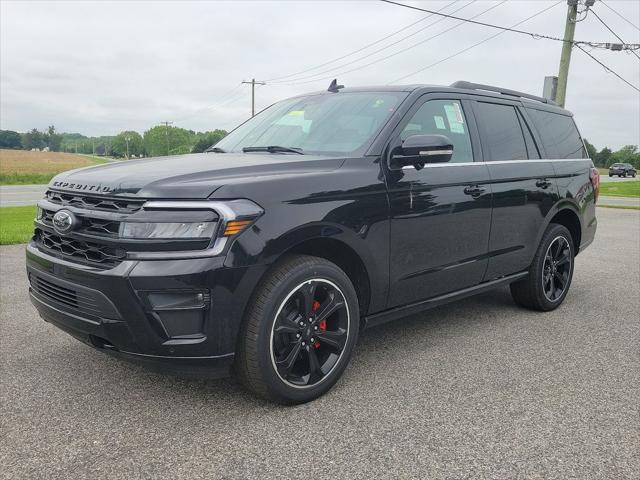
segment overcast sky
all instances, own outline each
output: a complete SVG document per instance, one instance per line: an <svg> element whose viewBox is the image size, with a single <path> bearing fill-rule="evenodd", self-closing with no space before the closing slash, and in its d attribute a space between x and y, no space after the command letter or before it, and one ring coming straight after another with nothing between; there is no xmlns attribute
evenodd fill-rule
<svg viewBox="0 0 640 480"><path fill-rule="evenodd" d="M164 120L193 130L230 129L250 113L249 86L239 84L243 79L267 80L268 85L256 89L257 109L292 95L326 88L334 75L346 86L385 84L415 72L497 33L494 29L465 23L444 33L461 22L434 16L412 26L428 14L374 1L253 1L168 1L26 2L0 0L1 34L0 55L0 128L22 131L54 124L59 131L108 136L129 128L141 132ZM506 33L439 64L402 79L398 83L449 84L461 78L541 95L544 75L556 75L562 43ZM640 94L609 73L582 52L573 50L566 107L573 111L584 136L599 148L640 143ZM469 18L490 9L476 19L508 27L546 8L553 7L517 28L562 37L567 1L506 1L461 0L405 2ZM628 53L596 50L591 53L636 86L640 86L640 60ZM598 1L593 9L626 42L640 43L640 32ZM577 25L575 40L617 41L592 14ZM640 2L607 0L607 4L637 26L640 22ZM397 35L335 62L329 63L399 30Z"/></svg>

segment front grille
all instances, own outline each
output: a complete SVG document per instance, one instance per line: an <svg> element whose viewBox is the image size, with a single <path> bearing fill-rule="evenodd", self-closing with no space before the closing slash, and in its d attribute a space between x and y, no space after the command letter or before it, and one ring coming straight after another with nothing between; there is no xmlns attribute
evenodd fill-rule
<svg viewBox="0 0 640 480"><path fill-rule="evenodd" d="M142 208L146 200L137 198L103 197L55 191L51 190L46 193L46 200L39 203L39 217L36 222L36 228L33 240L36 247L45 253L72 262L84 264L103 269L113 268L126 259L128 252L148 252L202 250L209 246L211 239L191 239L167 241L151 239L132 240L120 238L119 234L121 223L126 221L131 214L137 213L137 217L146 215ZM61 235L54 227L53 220L55 213L63 208L71 211L78 222L70 232ZM183 221L183 214L171 212L171 221Z"/></svg>
<svg viewBox="0 0 640 480"><path fill-rule="evenodd" d="M81 195L69 193L64 193L53 191L46 191L46 198L49 202L64 206L72 206L85 209L115 212L120 213L133 213L141 209L144 201L133 199L90 196Z"/></svg>
<svg viewBox="0 0 640 480"><path fill-rule="evenodd" d="M79 312L94 316L99 316L104 313L104 308L101 309L98 303L99 299L89 291L85 292L81 292L61 285L61 284L47 280L38 275L30 274L29 279L33 291L46 299L52 300L65 307L79 311Z"/></svg>
<svg viewBox="0 0 640 480"><path fill-rule="evenodd" d="M81 217L82 225L76 230L80 233L84 233L92 235L112 237L117 237L119 232L120 222L112 220L88 217ZM41 222L47 226L53 228L53 217L56 211L48 210L42 207L42 213Z"/></svg>
<svg viewBox="0 0 640 480"><path fill-rule="evenodd" d="M70 257L76 261L90 265L99 266L105 268L111 268L117 265L125 258L125 254L124 250L107 245L86 241L79 240L68 237L63 237L53 234L41 229L36 229L34 239L40 249L57 256Z"/></svg>

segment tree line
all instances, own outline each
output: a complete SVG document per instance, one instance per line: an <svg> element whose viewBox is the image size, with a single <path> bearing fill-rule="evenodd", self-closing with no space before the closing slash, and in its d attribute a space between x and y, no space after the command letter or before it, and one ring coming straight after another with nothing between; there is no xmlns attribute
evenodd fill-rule
<svg viewBox="0 0 640 480"><path fill-rule="evenodd" d="M58 133L54 126L49 126L46 131L41 132L36 129L23 133L7 130L0 130L0 148L33 150L41 150L47 148L51 151L58 151L124 158L160 156L202 152L228 134L225 130L217 129L212 131L200 132L172 126L154 126L141 135L135 131L124 131L114 136L87 137L78 133ZM589 156L597 167L607 168L614 163L628 163L633 165L636 169L640 169L640 152L637 145L627 145L614 152L608 146L599 150L585 138L585 145Z"/></svg>
<svg viewBox="0 0 640 480"><path fill-rule="evenodd" d="M114 136L104 136L90 137L77 133L58 133L54 126L49 126L46 131L40 131L35 128L27 132L21 133L9 130L0 130L0 147L5 149L44 150L76 153L123 158L134 158L172 155L203 152L210 146L218 142L228 133L224 130L218 129L210 131L200 132L172 126L156 126L147 130L142 134L131 130L123 131Z"/></svg>
<svg viewBox="0 0 640 480"><path fill-rule="evenodd" d="M588 155L592 160L596 167L607 168L616 163L627 163L633 165L635 169L640 169L640 152L637 145L627 145L616 151L612 151L610 148L606 147L598 151L594 146L585 139L585 144Z"/></svg>

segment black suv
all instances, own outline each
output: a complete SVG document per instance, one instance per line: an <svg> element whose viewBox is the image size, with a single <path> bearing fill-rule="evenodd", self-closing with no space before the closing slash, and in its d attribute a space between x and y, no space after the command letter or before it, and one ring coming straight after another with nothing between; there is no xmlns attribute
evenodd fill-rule
<svg viewBox="0 0 640 480"><path fill-rule="evenodd" d="M620 177L625 177L630 176L634 178L636 177L636 171L631 164L621 163L614 163L609 168L609 177L616 175Z"/></svg>
<svg viewBox="0 0 640 480"><path fill-rule="evenodd" d="M598 177L570 113L545 99L484 85L458 82L449 87L419 86L344 89L333 84L330 90L277 102L237 128L206 153L107 164L64 173L53 179L38 209L34 236L26 252L31 299L43 318L93 347L120 357L202 374L235 372L252 391L282 404L306 402L330 390L347 366L360 330L503 285L509 285L516 304L544 312L560 306L570 288L575 256L595 239Z"/></svg>

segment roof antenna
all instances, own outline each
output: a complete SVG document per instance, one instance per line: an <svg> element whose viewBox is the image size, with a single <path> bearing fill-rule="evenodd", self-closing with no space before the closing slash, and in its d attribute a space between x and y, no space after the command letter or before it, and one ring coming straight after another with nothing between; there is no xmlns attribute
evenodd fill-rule
<svg viewBox="0 0 640 480"><path fill-rule="evenodd" d="M331 83L328 89L329 92L336 93L341 89L344 88L344 85L338 85L337 83L337 79L334 79Z"/></svg>

